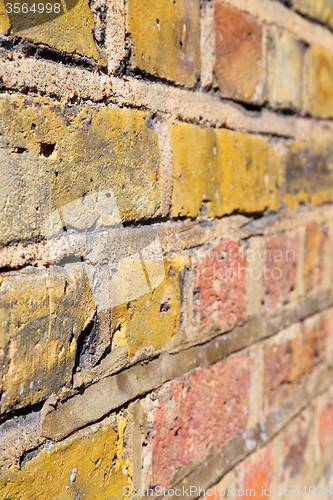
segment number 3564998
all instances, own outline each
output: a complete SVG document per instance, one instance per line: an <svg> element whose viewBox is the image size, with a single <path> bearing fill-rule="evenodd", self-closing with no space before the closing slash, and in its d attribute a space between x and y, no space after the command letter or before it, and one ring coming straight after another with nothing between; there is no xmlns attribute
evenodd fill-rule
<svg viewBox="0 0 333 500"><path fill-rule="evenodd" d="M29 5L28 3L6 3L6 13L10 14L13 13L19 14L22 13L40 13L40 14L44 13L51 14L51 13L60 14L61 10L61 3L34 3Z"/></svg>

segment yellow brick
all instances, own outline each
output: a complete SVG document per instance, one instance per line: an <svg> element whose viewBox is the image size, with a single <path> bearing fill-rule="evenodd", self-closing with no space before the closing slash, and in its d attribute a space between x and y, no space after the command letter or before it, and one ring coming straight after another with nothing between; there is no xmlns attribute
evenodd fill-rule
<svg viewBox="0 0 333 500"><path fill-rule="evenodd" d="M195 0L161 0L157 1L153 0L143 2L139 0L128 0L127 5L127 29L131 35L133 44L132 51L132 66L140 68L148 73L181 83L192 87L199 78L200 70L200 29L199 22L200 18L199 1Z"/></svg>
<svg viewBox="0 0 333 500"><path fill-rule="evenodd" d="M333 148L331 142L324 140L312 141L314 142L300 141L294 143L290 146L287 158L286 175L286 191L284 199L289 208L295 209L300 202L310 203L316 205L332 201L333 199L333 173Z"/></svg>
<svg viewBox="0 0 333 500"><path fill-rule="evenodd" d="M329 118L333 117L333 54L317 46L312 46L309 50L309 67L308 71L309 100L309 110L311 114L323 118Z"/></svg>
<svg viewBox="0 0 333 500"><path fill-rule="evenodd" d="M144 347L152 347L155 349L160 349L168 344L174 336L178 333L181 308L181 274L184 268L185 260L183 256L167 258L164 264L165 268L165 278L159 286L145 295L130 303L126 313L125 328L125 342L128 348L129 355Z"/></svg>
<svg viewBox="0 0 333 500"><path fill-rule="evenodd" d="M110 499L115 500L123 498L123 488L127 486L131 488L131 479L130 462L125 456L123 440L124 429L126 422L123 417L119 417L116 432L109 422L100 424L95 432L82 432L76 437L67 439L64 443L57 444L47 449L43 449L36 457L27 462L21 470L11 469L0 476L0 499L31 500L38 498L45 500L72 500L80 498L85 499L103 500Z"/></svg>
<svg viewBox="0 0 333 500"><path fill-rule="evenodd" d="M172 217L182 216L195 217L199 214L202 202L205 198L205 177L206 175L203 154L204 153L207 134L206 130L194 125L188 125L178 124L174 126L170 124L170 132L172 143L174 175L174 185L172 205Z"/></svg>
<svg viewBox="0 0 333 500"><path fill-rule="evenodd" d="M6 26L10 26L12 33L36 43L41 43L58 50L73 54L77 54L91 58L103 66L107 66L107 57L105 52L96 45L93 36L94 23L92 14L89 9L88 0L72 0L61 1L57 2L52 2L52 12L47 13L46 10L42 13L38 12L38 2L35 3L36 7L36 13L30 10L25 13L14 13L14 2L12 5L12 12L9 14L9 6L6 13L0 14L0 19L2 19L6 30ZM55 5L59 6L59 12L55 12ZM33 1L27 3L32 7ZM22 9L22 2L18 4Z"/></svg>
<svg viewBox="0 0 333 500"><path fill-rule="evenodd" d="M268 96L270 104L274 107L283 108L290 108L299 110L301 106L302 80L303 52L302 44L291 37L285 31L281 33L277 28L272 28L269 35L267 54L267 74Z"/></svg>
<svg viewBox="0 0 333 500"><path fill-rule="evenodd" d="M23 407L39 402L71 381L79 335L86 321L92 316L94 309L93 297L87 277L72 266L66 266L65 270L60 268L34 272L18 273L0 279L0 327L1 383L3 393L1 399L1 414L13 408Z"/></svg>
<svg viewBox="0 0 333 500"><path fill-rule="evenodd" d="M267 208L273 210L278 209L279 158L273 147L266 140L247 134L236 133L223 129L202 129L194 125L182 124L170 125L173 152L174 170L174 182L172 212L172 217L183 216L195 217L199 215L201 206L204 201L208 202L208 215L217 217L237 211L248 213L262 211Z"/></svg>
<svg viewBox="0 0 333 500"><path fill-rule="evenodd" d="M71 216L75 207L67 204L73 203L82 207L83 198L103 190L112 190L121 220L115 221L114 217L101 219L95 214L94 219L88 213L87 225L111 225L117 222L139 219L153 214L160 205L160 154L157 135L147 126L148 114L131 110L119 110L86 106L81 109L73 109L38 98L30 100L15 96L0 99L1 133L0 165L2 174L0 193L0 243L12 240L47 234L45 226L48 218L66 205ZM82 231L84 221L73 221L71 225ZM43 150L44 144L53 145Z"/></svg>

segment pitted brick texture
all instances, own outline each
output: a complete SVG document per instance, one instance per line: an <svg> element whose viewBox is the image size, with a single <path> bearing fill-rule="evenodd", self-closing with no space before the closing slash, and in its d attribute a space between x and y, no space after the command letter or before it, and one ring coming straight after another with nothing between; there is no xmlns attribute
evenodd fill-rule
<svg viewBox="0 0 333 500"><path fill-rule="evenodd" d="M152 440L153 446L153 478L154 484L166 486L178 468L190 460L203 460L210 449L217 451L220 446L236 435L242 433L246 426L248 415L250 376L250 358L246 355L233 355L226 361L220 361L210 369L198 370L183 381L172 382L164 387L159 394L154 411L154 423Z"/></svg>

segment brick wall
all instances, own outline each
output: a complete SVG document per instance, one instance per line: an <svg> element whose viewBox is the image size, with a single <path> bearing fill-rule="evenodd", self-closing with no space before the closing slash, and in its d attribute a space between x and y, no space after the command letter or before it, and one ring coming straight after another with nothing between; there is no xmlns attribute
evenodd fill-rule
<svg viewBox="0 0 333 500"><path fill-rule="evenodd" d="M118 500L136 489L136 499L149 489L156 496L211 499L247 496L254 489L256 498L290 496L328 496L333 483L333 173L333 5L331 1L219 0L64 0L41 11L32 1L0 6L0 373L0 499Z"/></svg>

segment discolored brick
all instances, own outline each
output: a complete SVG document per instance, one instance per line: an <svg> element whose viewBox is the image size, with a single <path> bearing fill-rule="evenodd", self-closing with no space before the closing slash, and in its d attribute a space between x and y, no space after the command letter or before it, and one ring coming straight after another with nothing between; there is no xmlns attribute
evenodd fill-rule
<svg viewBox="0 0 333 500"><path fill-rule="evenodd" d="M284 200L289 208L295 209L300 202L316 205L332 201L333 195L332 185L333 181L332 167L333 163L333 148L330 141L320 140L314 141L298 141L291 144L288 149L286 165L286 191L284 196Z"/></svg>
<svg viewBox="0 0 333 500"><path fill-rule="evenodd" d="M318 399L316 403L318 414L318 437L321 453L323 453L331 441L333 434L333 402L330 392L326 395L322 396Z"/></svg>
<svg viewBox="0 0 333 500"><path fill-rule="evenodd" d="M303 46L301 42L297 41L284 31L282 33L276 28L271 28L268 39L267 52L267 92L270 105L277 108L293 109L300 110L302 101L302 78L303 56Z"/></svg>
<svg viewBox="0 0 333 500"><path fill-rule="evenodd" d="M167 384L160 390L154 411L154 424L152 437L153 451L153 484L162 486L166 486L175 472L191 460L204 460L208 449L217 451L221 445L242 432L246 426L249 400L248 395L250 380L250 358L245 354L235 354L207 369L198 369L191 375L183 381L174 381Z"/></svg>
<svg viewBox="0 0 333 500"><path fill-rule="evenodd" d="M298 239L296 233L284 233L284 234L272 237L266 240L266 254L264 274L265 298L265 306L270 309L281 307L288 298L288 294L296 287L296 269L298 258Z"/></svg>
<svg viewBox="0 0 333 500"><path fill-rule="evenodd" d="M0 320L1 386L1 413L7 412L11 409L20 408L38 403L71 382L79 336L86 323L91 317L95 309L93 297L88 278L74 266L68 265L65 269L59 268L38 271L13 273L4 277L0 277L0 295L1 299Z"/></svg>
<svg viewBox="0 0 333 500"><path fill-rule="evenodd" d="M170 126L174 167L174 184L171 217L188 216L193 218L199 215L203 203L207 203L207 215L219 217L237 211L248 213L261 211L267 208L274 210L279 206L278 194L279 178L279 158L277 153L271 145L263 139L247 134L233 132L223 129L203 129L198 126L180 123Z"/></svg>
<svg viewBox="0 0 333 500"><path fill-rule="evenodd" d="M293 0L292 3L296 10L316 20L333 28L333 5L331 0L321 0L320 2L315 0Z"/></svg>
<svg viewBox="0 0 333 500"><path fill-rule="evenodd" d="M127 29L131 36L132 42L132 67L137 67L148 73L192 87L200 77L200 13L198 0L177 1L167 0L141 2L140 0L130 0L127 4Z"/></svg>
<svg viewBox="0 0 333 500"><path fill-rule="evenodd" d="M119 110L89 106L71 108L39 98L25 98L14 96L0 99L2 147L0 157L3 180L0 190L0 243L42 235L51 234L62 228L57 210L62 209L64 218L70 220L70 226L79 230L102 226L113 226L124 221L143 218L153 214L160 205L160 155L157 135L147 126L148 115L139 111ZM100 201L101 211L94 211L94 207L84 203L100 192L108 191L109 200Z"/></svg>
<svg viewBox="0 0 333 500"><path fill-rule="evenodd" d="M194 309L194 313L199 315L198 323L203 326L205 330L216 330L225 331L231 329L240 321L247 317L247 304L245 296L247 280L245 255L235 240L223 240L207 254L204 254L200 260L196 265L194 271L195 280Z"/></svg>
<svg viewBox="0 0 333 500"><path fill-rule="evenodd" d="M215 39L216 61L214 67L214 71L218 84L221 96L243 101L257 103L261 103L263 98L264 82L262 56L262 25L254 18L248 14L231 5L215 0L214 4L215 12Z"/></svg>
<svg viewBox="0 0 333 500"><path fill-rule="evenodd" d="M238 464L236 468L236 483L237 491L242 490L248 494L245 496L254 496L257 498L265 498L266 496L270 496L269 489L271 487L274 473L274 464L272 450L272 445L268 444L267 446L253 454ZM242 495L237 494L236 498L241 499ZM263 495L263 491L266 491L266 495Z"/></svg>
<svg viewBox="0 0 333 500"><path fill-rule="evenodd" d="M333 118L333 54L317 46L312 46L309 48L308 59L308 78L309 100L309 112L313 115L322 118Z"/></svg>
<svg viewBox="0 0 333 500"><path fill-rule="evenodd" d="M265 343L264 358L264 399L266 409L270 409L281 402L286 396L290 394L301 381L304 376L312 372L316 366L324 364L326 359L327 341L329 324L327 318L311 322L306 322L302 325L297 324L280 333Z"/></svg>
<svg viewBox="0 0 333 500"><path fill-rule="evenodd" d="M43 44L58 50L72 54L76 54L93 59L102 66L107 66L107 57L105 51L98 46L94 39L94 20L87 0L68 0L56 2L51 2L46 9L46 4L42 3L43 8L38 6L38 3L29 0L24 3L19 3L19 12L15 13L13 3L12 8L8 7L6 12L0 12L0 26L5 33L10 29L13 34L35 43ZM23 11L23 5L27 5L27 10Z"/></svg>

